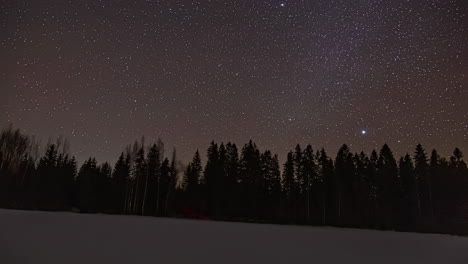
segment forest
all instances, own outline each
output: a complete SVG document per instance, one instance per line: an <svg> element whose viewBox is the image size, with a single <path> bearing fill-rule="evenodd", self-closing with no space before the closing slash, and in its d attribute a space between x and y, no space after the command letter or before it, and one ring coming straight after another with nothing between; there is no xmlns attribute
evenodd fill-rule
<svg viewBox="0 0 468 264"><path fill-rule="evenodd" d="M445 233L468 235L468 169L461 150L456 147L450 157L441 157L435 149L428 151L420 144L402 157L396 158L387 144L369 154L362 152L354 154L345 143L333 157L323 149L314 149L311 145L303 146L297 145L288 153L284 164L280 165L277 155L268 150L261 151L254 142L250 141L239 148L233 143L211 143L205 152L195 151L193 158L186 166L180 166L174 149L170 155L165 155L163 142L146 143L143 139L128 146L113 165L106 163L99 164L92 156L78 168L76 159L68 152L68 141L61 139L47 143L44 153L40 151L40 145L35 138L9 126L0 132L0 207L29 210L72 211L83 213L96 213L195 218L215 220L304 225L315 225L420 232ZM202 164L202 155L206 155L206 163Z"/></svg>

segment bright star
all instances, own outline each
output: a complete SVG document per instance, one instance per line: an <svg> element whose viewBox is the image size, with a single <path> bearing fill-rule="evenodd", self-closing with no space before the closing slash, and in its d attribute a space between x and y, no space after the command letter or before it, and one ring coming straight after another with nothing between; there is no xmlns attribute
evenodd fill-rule
<svg viewBox="0 0 468 264"><path fill-rule="evenodd" d="M368 132L366 130L362 130L361 133L363 135L364 135Z"/></svg>
<svg viewBox="0 0 468 264"><path fill-rule="evenodd" d="M285 6L285 3L280 3L280 6L283 7Z"/></svg>

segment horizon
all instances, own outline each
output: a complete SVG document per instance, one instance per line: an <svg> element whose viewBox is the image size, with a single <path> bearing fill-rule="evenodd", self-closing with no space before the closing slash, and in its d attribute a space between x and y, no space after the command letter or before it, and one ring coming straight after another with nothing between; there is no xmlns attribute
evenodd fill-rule
<svg viewBox="0 0 468 264"><path fill-rule="evenodd" d="M439 156L448 160L456 148L464 152L463 147L455 146L449 154L442 153L435 147L426 146L418 142L413 147L409 147L408 151L401 153L395 152L390 144L383 143L379 146L368 151L362 150L354 150L352 145L345 143L341 144L335 151L328 149L325 147L317 147L309 143L303 144L296 143L290 149L283 153L277 153L272 150L272 155L277 155L281 167L283 166L288 152L293 150L299 144L302 148L310 144L315 152L323 148L324 148L328 156L334 161L336 154L341 146L344 144L348 146L353 154L358 154L362 152L368 156L375 150L378 154L383 145L387 144L390 148L396 160L398 161L400 157L404 157L407 153L413 158L415 149L417 144L421 144L429 157L432 150L436 150ZM204 148L193 150L186 161L182 159L178 156L179 150L176 148L167 146L163 139L160 140L164 143L164 158L170 158L175 148L176 154L176 158L178 162L182 162L182 166L186 166L192 159L194 154L198 150L200 154L202 162L205 163L207 158L206 153L211 142L218 144L226 144L229 142L236 145L240 153L243 146L247 144L251 140L258 147L261 152L271 150L260 145L254 140L250 139L243 143L227 141L227 142L220 141L218 142L213 140L208 142ZM140 142L142 138L141 136L140 139L134 140L126 145L121 151L114 154L115 158L110 160L99 160L96 156L83 154L83 160L74 154L72 145L68 144L66 153L75 158L78 166L82 166L84 162L90 158L96 158L97 164L102 164L107 163L114 166L120 155L126 152L126 148L132 146L136 141ZM34 138L38 144L39 149L38 158L45 154L48 144L54 144L58 138L59 139L68 141L67 138L60 136L56 138L49 137L47 142L37 139L36 135L28 134L22 129L14 126L10 124L13 129L18 129L23 133ZM148 149L157 141L149 142L145 140L145 153L147 153ZM6 128L3 126L2 130Z"/></svg>

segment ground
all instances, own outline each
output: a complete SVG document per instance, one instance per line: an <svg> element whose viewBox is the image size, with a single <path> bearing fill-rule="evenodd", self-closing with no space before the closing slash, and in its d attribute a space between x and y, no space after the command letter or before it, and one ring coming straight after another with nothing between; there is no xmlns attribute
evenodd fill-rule
<svg viewBox="0 0 468 264"><path fill-rule="evenodd" d="M323 227L282 226L278 225L216 222L211 221L129 216L96 215L61 212L47 212L4 210L0 209L0 263L45 263L49 264L62 263L110 263L114 264L125 263L318 263L357 263L361 264L372 263L424 263L468 263L468 238L447 235L405 233Z"/></svg>

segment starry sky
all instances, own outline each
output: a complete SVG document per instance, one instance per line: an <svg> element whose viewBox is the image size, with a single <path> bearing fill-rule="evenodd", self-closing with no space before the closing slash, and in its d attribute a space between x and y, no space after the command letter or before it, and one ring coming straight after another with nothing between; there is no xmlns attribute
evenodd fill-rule
<svg viewBox="0 0 468 264"><path fill-rule="evenodd" d="M81 161L90 156L96 156L98 160L114 162L125 146L145 135L147 143L160 137L165 143L167 152L173 147L177 148L179 160L188 161L198 147L204 153L210 141L233 141L240 145L252 139L263 149L270 149L284 159L285 153L297 144L311 143L315 149L324 146L333 156L341 144L348 143L353 151L370 151L387 142L398 156L410 150L419 142L428 148L436 147L442 155L450 154L455 145L468 152L468 30L467 7L461 1L411 0L309 0L184 1L180 0L112 1L85 0L73 1L56 0L52 1L2 0L0 6L0 127L11 123L46 142L49 137L63 136L69 138L72 152Z"/></svg>

